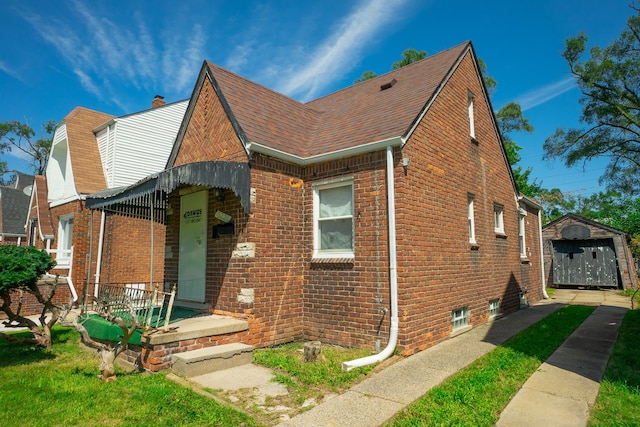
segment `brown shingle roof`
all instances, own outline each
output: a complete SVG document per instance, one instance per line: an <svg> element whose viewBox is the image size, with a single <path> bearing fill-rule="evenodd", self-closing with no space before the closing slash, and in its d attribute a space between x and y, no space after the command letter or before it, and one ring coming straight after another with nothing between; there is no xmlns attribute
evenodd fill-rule
<svg viewBox="0 0 640 427"><path fill-rule="evenodd" d="M211 63L207 64L234 117L249 141L293 155L306 158L406 135L451 69L471 45L467 42L386 74L303 104L230 72ZM392 87L381 91L381 86L394 80Z"/></svg>
<svg viewBox="0 0 640 427"><path fill-rule="evenodd" d="M89 194L106 188L106 183L103 172L98 146L93 129L114 117L114 116L80 107L76 107L62 120L66 124L67 138L76 189L79 194Z"/></svg>

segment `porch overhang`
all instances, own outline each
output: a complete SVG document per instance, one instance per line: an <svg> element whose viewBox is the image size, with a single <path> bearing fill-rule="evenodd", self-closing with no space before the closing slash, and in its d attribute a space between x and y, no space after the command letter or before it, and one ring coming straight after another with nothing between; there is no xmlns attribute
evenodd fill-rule
<svg viewBox="0 0 640 427"><path fill-rule="evenodd" d="M250 168L248 163L217 161L204 161L176 166L151 175L129 186L105 190L88 195L85 202L88 209L108 211L130 216L152 218L159 219L158 211L165 212L167 195L183 185L194 185L231 190L238 196L245 213L250 214L250 189L251 185Z"/></svg>

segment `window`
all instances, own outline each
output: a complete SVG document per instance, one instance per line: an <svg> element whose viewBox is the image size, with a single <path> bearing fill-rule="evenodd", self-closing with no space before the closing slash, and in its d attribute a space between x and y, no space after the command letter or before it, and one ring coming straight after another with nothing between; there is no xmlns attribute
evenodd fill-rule
<svg viewBox="0 0 640 427"><path fill-rule="evenodd" d="M457 330L464 327L468 325L468 308L464 307L452 311L452 327L453 331Z"/></svg>
<svg viewBox="0 0 640 427"><path fill-rule="evenodd" d="M498 315L499 313L499 299L496 299L489 301L489 313L490 317L494 317Z"/></svg>
<svg viewBox="0 0 640 427"><path fill-rule="evenodd" d="M318 185L314 187L314 235L314 257L354 257L353 191L353 179L348 179Z"/></svg>
<svg viewBox="0 0 640 427"><path fill-rule="evenodd" d="M519 212L518 219L519 217L518 228L519 241L520 255L521 258L526 258L527 256L526 250L525 231L525 214Z"/></svg>
<svg viewBox="0 0 640 427"><path fill-rule="evenodd" d="M59 220L58 233L58 240L56 262L60 265L69 265L71 260L73 228L73 214L69 215L61 216Z"/></svg>
<svg viewBox="0 0 640 427"><path fill-rule="evenodd" d="M476 241L475 234L474 211L474 197L472 194L468 194L468 218L469 238L469 242L475 245Z"/></svg>
<svg viewBox="0 0 640 427"><path fill-rule="evenodd" d="M475 140L475 136L474 115L474 94L470 91L468 91L468 111L469 121L470 131L470 135L473 140Z"/></svg>
<svg viewBox="0 0 640 427"><path fill-rule="evenodd" d="M503 206L498 204L494 204L494 228L496 233L504 233L503 211Z"/></svg>

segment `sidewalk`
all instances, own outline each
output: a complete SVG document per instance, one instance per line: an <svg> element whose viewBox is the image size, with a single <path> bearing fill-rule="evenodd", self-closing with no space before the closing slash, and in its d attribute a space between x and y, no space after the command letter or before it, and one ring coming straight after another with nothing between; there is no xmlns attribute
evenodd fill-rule
<svg viewBox="0 0 640 427"><path fill-rule="evenodd" d="M548 360L515 397L505 411L498 425L505 426L548 425L586 425L589 405L593 402L623 315L630 306L629 298L617 295L615 291L558 290L553 298L490 323L478 327L394 364L353 387L349 390L281 424L283 426L333 426L363 427L378 426L390 420L394 415L451 375L491 350L512 336L567 304L601 305Z"/></svg>

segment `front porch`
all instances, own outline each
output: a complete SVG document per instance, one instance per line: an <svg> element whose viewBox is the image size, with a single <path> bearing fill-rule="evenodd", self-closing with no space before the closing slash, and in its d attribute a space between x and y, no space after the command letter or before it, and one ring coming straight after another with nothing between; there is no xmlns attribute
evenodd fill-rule
<svg viewBox="0 0 640 427"><path fill-rule="evenodd" d="M96 312L106 305L110 311L125 319L130 317L124 305L131 305L136 314L140 326L129 342L128 348L121 357L126 364L153 372L170 369L176 364L184 367L184 360L190 357L186 353L229 344L240 344L247 340L249 335L249 321L226 315L212 314L179 306L174 306L175 286L172 286L172 292L159 291L159 284L120 283L118 284L102 284L96 288L94 297L85 294L82 310L85 316L84 325L92 338L104 342L116 342L120 340L121 332L120 328L99 316ZM188 376L191 370L178 367L179 372ZM203 366L211 358L200 357ZM244 346L242 353L246 353L252 347Z"/></svg>

